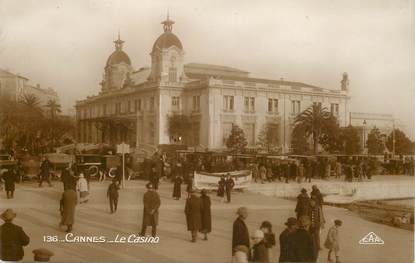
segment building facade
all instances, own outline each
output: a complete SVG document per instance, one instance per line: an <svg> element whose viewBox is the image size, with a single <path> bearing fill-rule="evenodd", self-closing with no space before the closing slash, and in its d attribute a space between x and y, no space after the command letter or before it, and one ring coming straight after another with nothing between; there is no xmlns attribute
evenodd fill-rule
<svg viewBox="0 0 415 263"><path fill-rule="evenodd" d="M147 145L157 146L163 144L181 143L191 146L198 146L204 149L220 149L225 147L225 140L229 135L233 124L237 124L243 129L250 147L255 147L260 133L266 124L271 125L278 135L278 143L283 153L289 151L294 118L298 114L314 103L318 103L332 112L338 119L341 126L347 125L349 120L348 95L348 77L344 74L341 86L336 89L327 89L299 82L253 78L248 72L230 67L195 63L185 63L185 55L182 43L173 32L173 22L168 18L162 23L164 31L154 43L151 53L151 67L133 70L130 58L122 49L124 42L119 38L115 42L115 50L109 57L105 66L101 92L97 95L89 97L76 103L76 112L78 127L78 138L79 142L116 144L122 142L128 143L132 146ZM185 116L190 124L190 136L184 140L169 133L169 121L173 115Z"/></svg>
<svg viewBox="0 0 415 263"><path fill-rule="evenodd" d="M60 102L58 95L54 89L50 88L44 89L38 84L34 86L29 83L29 79L18 74L12 73L6 70L0 69L0 97L6 97L15 101L19 101L26 95L33 94L39 101L39 105L46 109L46 104L52 100L59 104Z"/></svg>

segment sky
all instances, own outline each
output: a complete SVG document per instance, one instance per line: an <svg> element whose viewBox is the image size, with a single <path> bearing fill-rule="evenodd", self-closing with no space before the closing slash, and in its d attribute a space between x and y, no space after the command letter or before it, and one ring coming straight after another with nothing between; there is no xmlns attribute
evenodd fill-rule
<svg viewBox="0 0 415 263"><path fill-rule="evenodd" d="M251 76L302 82L331 89L340 89L340 82L343 72L347 72L350 79L350 105L353 112L391 113L398 119L399 125L415 140L415 0L373 0L369 1L351 0L291 0L287 1L271 0L121 0L73 0L69 1L47 0L0 0L0 67L29 78L32 84L38 83L43 87L52 87L58 92L63 108L67 110L74 106L76 100L98 93L106 60L115 48L113 42L119 30L125 43L124 50L129 56L135 69L150 65L151 47L158 36L163 32L161 24L169 10L170 18L176 22L172 30L181 40L185 53L185 61L231 66L251 72Z"/></svg>

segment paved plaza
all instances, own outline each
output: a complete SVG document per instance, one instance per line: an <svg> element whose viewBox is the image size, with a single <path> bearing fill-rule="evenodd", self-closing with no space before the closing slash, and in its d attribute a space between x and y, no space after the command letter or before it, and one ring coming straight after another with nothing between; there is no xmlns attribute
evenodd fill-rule
<svg viewBox="0 0 415 263"><path fill-rule="evenodd" d="M277 237L284 227L286 218L294 215L295 202L250 192L234 193L231 204L221 203L218 197L212 192L212 231L207 242L200 239L195 243L190 242L190 233L186 231L184 208L186 194L183 184L182 199L178 201L172 199L172 183L162 182L159 191L161 199L158 233L160 240L159 244L84 243L44 242L44 236L57 236L59 240L63 239L66 233L58 228L59 216L59 201L63 188L61 182L54 182L54 186L38 188L35 183L16 184L15 199L5 199L5 193L0 191L0 209L13 208L17 213L16 224L22 226L31 239L29 246L25 248L25 260L32 260L31 250L42 247L48 248L54 252L53 261L132 261L173 262L230 262L231 255L232 224L236 216L235 211L240 206L247 206L249 210L247 224L250 232L258 228L263 220L269 220ZM326 227L322 231L322 243L325 238L329 227L336 218L343 220L343 225L340 231L342 262L401 262L413 262L413 254L407 253L413 250L413 232L367 221L344 209L325 206ZM116 214L110 214L106 193L109 182L92 182L90 202L77 206L74 234L81 236L103 236L112 241L117 235L126 236L139 233L142 219L142 198L145 191L145 181L128 181L125 189L120 190L119 208ZM359 245L359 240L370 232L374 232L385 241L385 245ZM279 248L278 243L270 256L272 262L277 262ZM318 262L327 262L327 249L320 252Z"/></svg>

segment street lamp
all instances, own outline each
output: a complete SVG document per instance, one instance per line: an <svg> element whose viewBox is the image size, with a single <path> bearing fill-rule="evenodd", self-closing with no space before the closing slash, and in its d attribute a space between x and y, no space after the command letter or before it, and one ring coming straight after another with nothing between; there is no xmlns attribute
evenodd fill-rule
<svg viewBox="0 0 415 263"><path fill-rule="evenodd" d="M363 151L365 154L366 146L366 134L365 136L366 128L366 120L364 120L363 123Z"/></svg>

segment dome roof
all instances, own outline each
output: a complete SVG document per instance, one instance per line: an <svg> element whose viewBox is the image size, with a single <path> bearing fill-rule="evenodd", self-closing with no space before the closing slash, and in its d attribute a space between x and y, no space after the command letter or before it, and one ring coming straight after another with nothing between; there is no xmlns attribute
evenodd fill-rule
<svg viewBox="0 0 415 263"><path fill-rule="evenodd" d="M182 43L176 35L169 31L167 31L162 34L162 36L161 34L155 42L152 49L153 53L156 49L161 49L168 48L172 46L175 46L179 48L179 49L183 49Z"/></svg>
<svg viewBox="0 0 415 263"><path fill-rule="evenodd" d="M123 62L129 65L131 65L131 61L129 57L124 51L120 50L116 50L111 54L107 60L107 61L106 65L108 66L110 65L119 64Z"/></svg>

